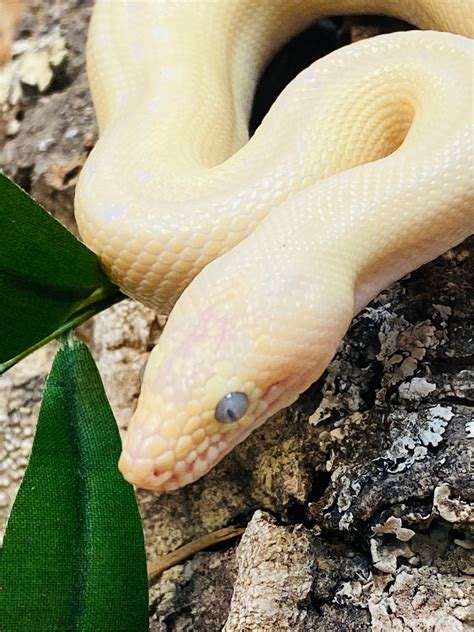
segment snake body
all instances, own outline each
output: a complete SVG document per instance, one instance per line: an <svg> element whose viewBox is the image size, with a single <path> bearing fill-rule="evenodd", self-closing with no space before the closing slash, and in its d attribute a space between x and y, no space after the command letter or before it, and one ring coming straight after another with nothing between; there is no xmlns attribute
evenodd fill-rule
<svg viewBox="0 0 474 632"><path fill-rule="evenodd" d="M120 467L126 478L141 487L171 490L196 480L273 413L290 404L321 375L334 354L354 315L390 283L462 241L474 231L473 114L473 55L474 9L472 0L294 0L247 0L191 2L96 0L88 42L88 72L101 135L83 169L76 195L76 216L83 240L98 254L111 277L129 295L163 312L173 308L158 344L150 355L137 408L126 436ZM247 128L255 85L271 55L286 41L320 16L363 12L393 15L432 32L414 31L381 36L345 47L308 67L284 90L250 141Z"/></svg>

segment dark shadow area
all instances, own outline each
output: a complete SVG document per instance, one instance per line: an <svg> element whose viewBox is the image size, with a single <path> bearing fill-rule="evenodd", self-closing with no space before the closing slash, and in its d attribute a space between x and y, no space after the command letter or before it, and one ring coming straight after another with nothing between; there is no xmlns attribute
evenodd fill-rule
<svg viewBox="0 0 474 632"><path fill-rule="evenodd" d="M340 17L322 19L317 21L283 46L270 62L259 80L256 90L249 125L250 136L254 133L273 103L289 82L303 70L315 61L342 46L350 43L350 30L345 19Z"/></svg>

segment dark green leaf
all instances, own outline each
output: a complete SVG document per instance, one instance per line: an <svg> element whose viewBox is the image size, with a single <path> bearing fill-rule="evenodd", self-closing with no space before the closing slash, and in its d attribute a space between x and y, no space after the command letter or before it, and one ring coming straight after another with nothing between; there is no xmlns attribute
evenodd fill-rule
<svg viewBox="0 0 474 632"><path fill-rule="evenodd" d="M0 374L19 359L51 338L76 325L122 298L118 288L110 282L102 270L97 257L29 196L0 172Z"/></svg>
<svg viewBox="0 0 474 632"><path fill-rule="evenodd" d="M147 578L142 528L132 487L123 479L117 468L120 446L119 434L94 362L86 346L71 338L58 351L46 386L30 461L9 520L0 559L0 628L2 632L128 631L139 632L148 630L147 601Z"/></svg>

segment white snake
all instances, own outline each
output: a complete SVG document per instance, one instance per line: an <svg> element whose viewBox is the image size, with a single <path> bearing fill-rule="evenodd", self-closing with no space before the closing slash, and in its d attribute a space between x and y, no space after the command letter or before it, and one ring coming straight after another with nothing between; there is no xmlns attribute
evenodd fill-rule
<svg viewBox="0 0 474 632"><path fill-rule="evenodd" d="M213 2L148 0L97 0L88 40L88 70L101 136L83 170L76 196L76 214L82 238L100 257L106 270L127 294L163 312L175 304L159 343L148 360L138 406L125 439L120 468L127 479L139 486L169 491L199 478L268 417L294 401L321 374L333 356L354 315L390 283L462 241L474 230L473 115L473 1L469 0L219 0ZM381 36L340 49L306 69L286 88L250 141L247 126L256 82L270 57L284 42L322 15L361 13L391 14L421 27L450 33L414 31Z"/></svg>

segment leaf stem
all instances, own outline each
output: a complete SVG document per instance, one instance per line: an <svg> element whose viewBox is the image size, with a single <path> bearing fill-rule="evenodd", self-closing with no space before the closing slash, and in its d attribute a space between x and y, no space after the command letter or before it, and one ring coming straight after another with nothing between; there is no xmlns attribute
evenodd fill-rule
<svg viewBox="0 0 474 632"><path fill-rule="evenodd" d="M109 286L102 286L95 291L88 299L81 304L78 311L74 312L66 322L50 334L16 356L0 364L0 376L21 360L33 352L65 333L75 328L92 317L116 303L126 298L114 285Z"/></svg>

